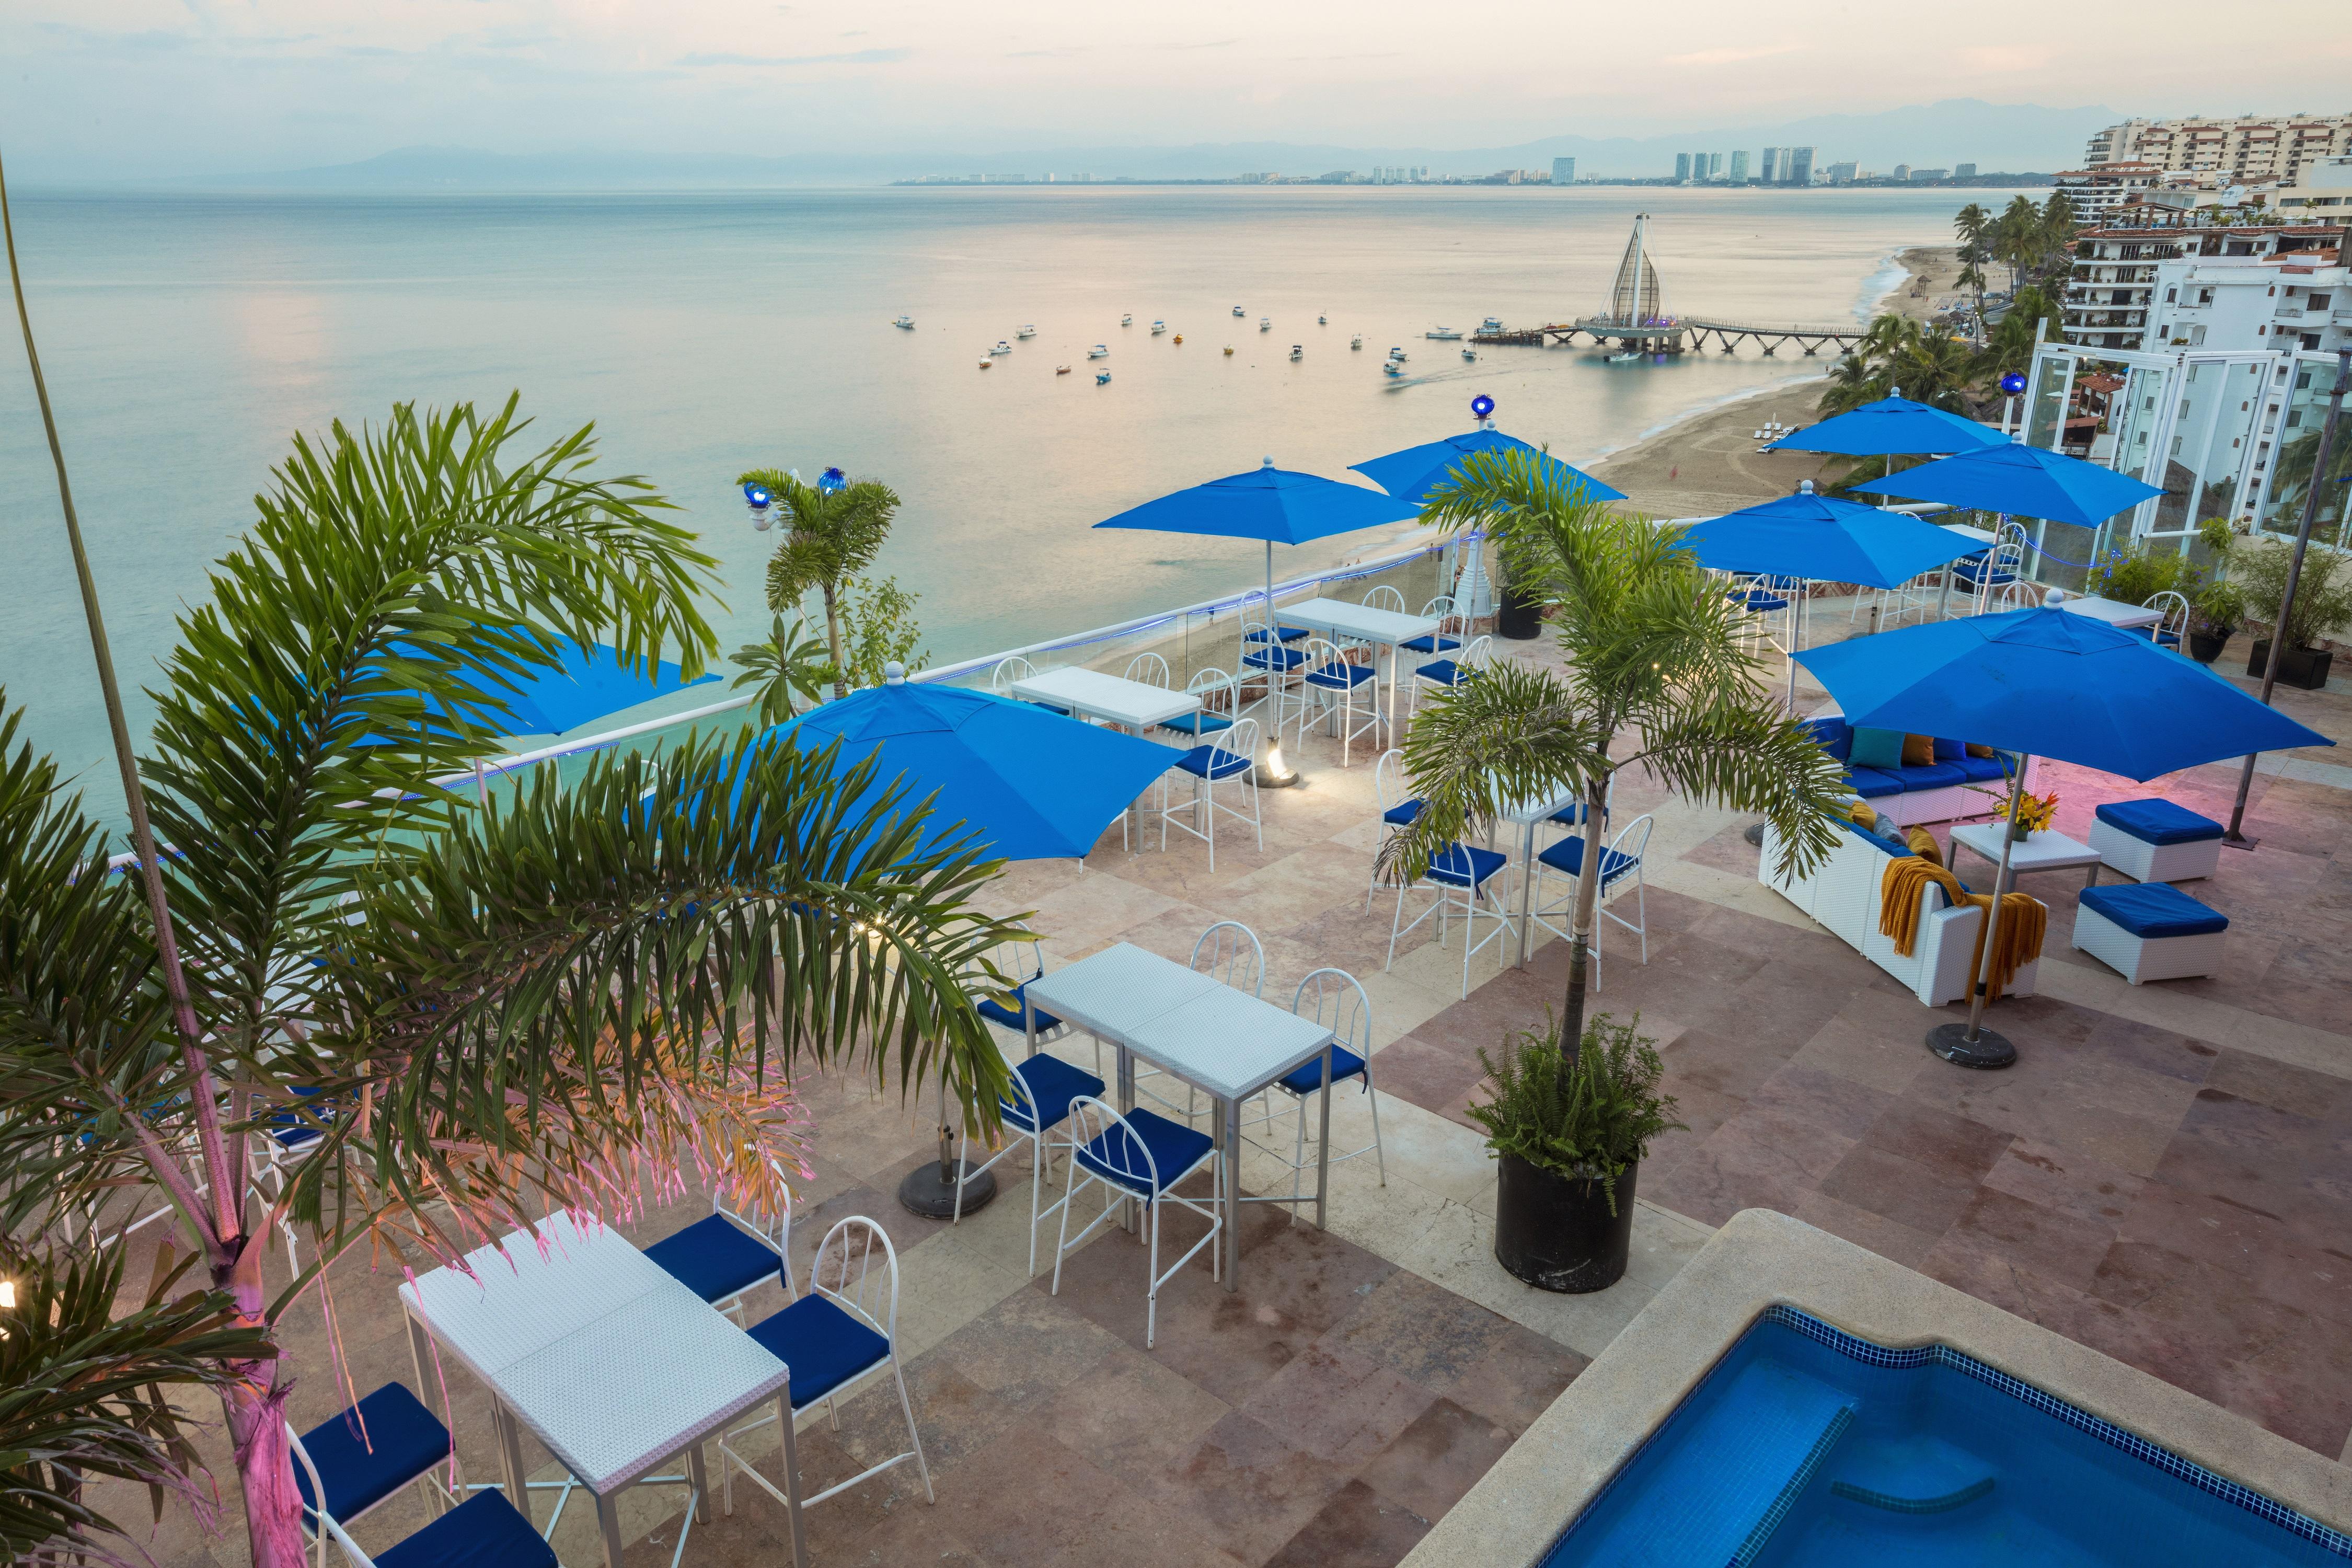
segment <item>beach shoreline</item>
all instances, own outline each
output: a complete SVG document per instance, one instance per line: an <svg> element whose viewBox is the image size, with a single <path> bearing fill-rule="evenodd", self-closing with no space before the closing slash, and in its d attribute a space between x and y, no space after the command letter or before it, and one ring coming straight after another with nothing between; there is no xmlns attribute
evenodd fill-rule
<svg viewBox="0 0 2352 1568"><path fill-rule="evenodd" d="M1625 493L1627 507L1655 516L1685 518L1716 515L1787 493L1802 480L1821 479L1825 460L1809 455L1761 453L1756 433L1770 419L1788 426L1812 423L1821 373L1815 372L1716 405L1689 411L1587 465L1589 473ZM1889 270L1900 268L1900 279L1874 303L1874 313L1894 312L1925 321L1948 307L1957 296L1948 284L1958 272L1957 250L1949 246L1906 247L1889 258Z"/></svg>

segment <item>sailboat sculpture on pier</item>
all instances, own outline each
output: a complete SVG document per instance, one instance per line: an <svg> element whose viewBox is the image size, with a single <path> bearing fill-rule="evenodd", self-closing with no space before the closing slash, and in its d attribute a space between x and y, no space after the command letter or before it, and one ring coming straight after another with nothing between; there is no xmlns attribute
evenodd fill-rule
<svg viewBox="0 0 2352 1568"><path fill-rule="evenodd" d="M1648 353L1679 353L1683 346L1683 328L1663 311L1663 289L1659 270L1646 250L1648 213L1635 215L1633 228L1602 312L1576 321L1577 329L1591 333L1604 348L1613 342L1619 351L1609 355L1612 362L1636 359Z"/></svg>

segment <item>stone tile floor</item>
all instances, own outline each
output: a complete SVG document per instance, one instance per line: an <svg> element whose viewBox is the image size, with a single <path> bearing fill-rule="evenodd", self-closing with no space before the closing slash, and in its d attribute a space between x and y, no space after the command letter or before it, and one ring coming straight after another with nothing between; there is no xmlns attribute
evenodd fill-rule
<svg viewBox="0 0 2352 1568"><path fill-rule="evenodd" d="M1757 881L1741 820L1626 779L1619 812L1658 814L1647 865L1648 963L1612 928L1597 1001L1659 1038L1686 1130L1666 1136L1642 1170L1633 1270L1607 1293L1560 1299L1518 1287L1491 1260L1492 1167L1465 1114L1478 1082L1477 1049L1538 1021L1564 993L1565 948L1543 937L1524 972L1481 954L1464 999L1460 951L1416 931L1383 971L1394 895L1364 900L1378 826L1368 763L1343 770L1310 739L1300 788L1266 795L1264 846L1222 824L1215 872L1195 840L1123 852L1115 827L1084 875L1069 863L1014 866L994 890L1004 910L1031 910L1053 965L1126 940L1181 960L1213 919L1246 920L1265 942L1270 999L1327 963L1357 973L1372 997L1386 1184L1367 1157L1335 1168L1328 1233L1253 1208L1244 1230L1242 1291L1228 1295L1198 1262L1162 1291L1158 1346L1144 1351L1141 1252L1115 1231L1070 1258L1058 1295L1026 1273L1026 1169L1009 1162L1005 1196L957 1228L914 1218L891 1195L929 1138L921 1109L835 1074L808 1077L818 1177L802 1192L793 1245L802 1268L828 1224L851 1212L882 1220L901 1252L900 1332L939 1501L929 1508L906 1467L810 1512L817 1563L1393 1563L1733 1211L1780 1208L2182 1385L2324 1453L2352 1458L2352 964L2351 770L2325 752L2264 763L2248 826L2265 842L2192 890L2232 916L2227 975L2136 988L2067 945L2074 873L2029 882L2053 907L2040 997L1998 1005L2023 1059L2007 1073L1970 1075L1927 1055L1927 1009ZM287 1323L298 1426L325 1418L356 1389L415 1376L392 1299L397 1270L358 1255L334 1271L335 1335L310 1300ZM813 1488L897 1450L896 1400L886 1388L845 1403L839 1430L811 1426L801 1452ZM2158 793L2224 816L2235 770L2210 767L2142 786L2062 766L2060 827L2081 837L2096 801ZM691 1563L787 1562L781 1509L748 1485L688 1543ZM630 1563L667 1563L679 1521L677 1493L639 1489L625 1505ZM176 1510L151 1543L171 1568L243 1562L241 1528L207 1538ZM477 1479L495 1475L483 1395L449 1377L461 1458ZM2328 734L2352 733L2352 700L2333 692L2282 694L2282 706ZM572 1568L598 1561L588 1510L574 1501L554 1538ZM361 1527L365 1544L397 1541L423 1514L404 1498ZM1370 1136L1362 1096L1342 1091L1333 1108L1338 1148ZM625 1228L649 1241L695 1216L688 1201ZM1268 1192L1288 1178L1253 1157L1244 1184Z"/></svg>

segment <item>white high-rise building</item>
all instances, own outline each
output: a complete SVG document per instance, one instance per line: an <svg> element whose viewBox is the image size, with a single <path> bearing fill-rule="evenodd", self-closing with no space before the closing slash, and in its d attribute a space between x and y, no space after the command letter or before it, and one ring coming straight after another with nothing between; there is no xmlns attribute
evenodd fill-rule
<svg viewBox="0 0 2352 1568"><path fill-rule="evenodd" d="M1552 163L1551 180L1556 186L1572 184L1576 177L1576 158L1571 157L1555 157Z"/></svg>
<svg viewBox="0 0 2352 1568"><path fill-rule="evenodd" d="M2315 115L2297 114L2281 116L2189 117L2158 120L2135 119L2109 127L2089 139L2084 163L2090 168L2115 163L2147 163L2168 171L2227 176L2226 184L2257 184L2274 179L2290 182L2298 178L2306 164L2326 157L2352 153L2352 113Z"/></svg>

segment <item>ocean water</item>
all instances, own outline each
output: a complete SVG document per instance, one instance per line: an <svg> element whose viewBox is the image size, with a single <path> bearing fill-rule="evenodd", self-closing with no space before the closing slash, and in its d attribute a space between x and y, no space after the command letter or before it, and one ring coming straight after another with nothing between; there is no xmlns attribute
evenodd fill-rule
<svg viewBox="0 0 2352 1568"><path fill-rule="evenodd" d="M732 477L760 463L884 479L905 501L880 568L914 591L935 662L1039 640L1247 584L1263 568L1246 544L1089 530L1101 518L1169 489L1276 461L1343 478L1348 464L1469 427L1471 396L1494 395L1500 426L1577 461L1602 454L1695 407L1821 372L1821 361L1705 353L1662 364L1608 365L1591 350L1490 349L1473 365L1428 328L1564 319L1599 308L1637 210L1652 212L1652 249L1672 312L1802 321L1851 320L1894 283L1895 252L1950 237L1951 194L1504 187L891 190L560 196L259 197L20 195L15 216L30 302L119 666L127 687L152 684L184 605L205 593L205 567L243 527L293 432L380 417L394 401L498 403L516 389L546 439L593 420L606 466L653 479L722 562L724 604L710 610L728 649L765 628L760 572L773 538L749 529ZM100 814L119 809L96 682L29 382L13 343L0 371L0 539L7 562L0 678L39 745L79 772ZM1378 366L1392 343L1411 353L1406 384L1384 385ZM1038 332L984 373L977 361L1026 322ZM1366 541L1278 558L1277 571L1304 570Z"/></svg>

